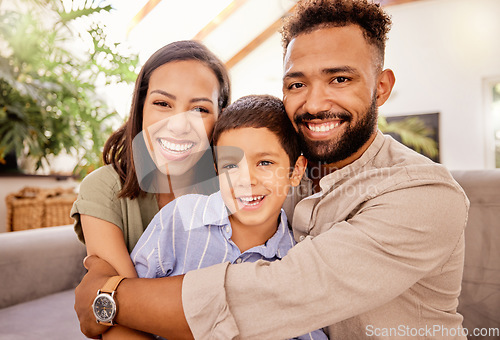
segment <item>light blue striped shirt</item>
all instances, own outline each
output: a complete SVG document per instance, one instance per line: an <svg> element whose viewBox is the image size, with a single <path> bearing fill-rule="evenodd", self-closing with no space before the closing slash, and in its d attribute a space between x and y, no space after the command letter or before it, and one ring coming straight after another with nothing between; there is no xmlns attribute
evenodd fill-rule
<svg viewBox="0 0 500 340"><path fill-rule="evenodd" d="M130 254L139 277L152 278L184 274L189 271L228 261L232 263L253 262L261 259L269 261L274 261L282 258L295 244L292 233L288 226L287 218L285 212L281 210L280 221L277 231L265 244L254 247L242 253L231 239L232 231L226 207L219 191L209 196L194 194L184 195L167 204L153 219ZM328 339L322 331L318 330L295 339Z"/></svg>

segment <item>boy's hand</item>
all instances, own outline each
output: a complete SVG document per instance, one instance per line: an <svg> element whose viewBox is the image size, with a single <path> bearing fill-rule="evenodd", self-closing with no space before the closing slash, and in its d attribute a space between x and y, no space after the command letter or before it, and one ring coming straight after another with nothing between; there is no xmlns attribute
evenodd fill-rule
<svg viewBox="0 0 500 340"><path fill-rule="evenodd" d="M92 310L92 304L96 296L99 289L101 289L109 278L118 274L114 268L105 261L96 256L89 256L84 259L84 265L88 272L84 277L79 285L75 288L75 303L74 308L79 319L81 332L86 336L90 338L96 339L100 338L100 335L108 330L108 326L98 324Z"/></svg>

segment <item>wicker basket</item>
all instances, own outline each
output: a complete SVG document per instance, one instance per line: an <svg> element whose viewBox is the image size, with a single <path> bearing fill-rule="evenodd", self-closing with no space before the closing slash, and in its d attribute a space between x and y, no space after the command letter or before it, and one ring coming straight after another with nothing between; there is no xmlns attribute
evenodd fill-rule
<svg viewBox="0 0 500 340"><path fill-rule="evenodd" d="M7 231L14 231L71 224L73 222L70 216L70 211L73 203L77 197L72 188L62 189L64 188L49 188L25 187L19 192L10 194L6 197L7 213Z"/></svg>

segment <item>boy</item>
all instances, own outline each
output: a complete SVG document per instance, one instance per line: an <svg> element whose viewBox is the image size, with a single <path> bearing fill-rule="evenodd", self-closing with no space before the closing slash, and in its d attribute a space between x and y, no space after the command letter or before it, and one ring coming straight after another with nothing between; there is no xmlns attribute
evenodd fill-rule
<svg viewBox="0 0 500 340"><path fill-rule="evenodd" d="M154 218L138 242L131 255L139 277L151 278L183 274L188 271L228 261L232 263L253 262L262 259L268 261L280 260L295 243L284 212L281 208L291 187L299 185L308 161L301 155L296 133L284 110L281 99L265 95L255 95L241 98L225 109L216 122L212 138L216 167L219 177L220 191L209 196L201 195L183 195L163 208ZM318 329L298 339L326 339L326 335Z"/></svg>

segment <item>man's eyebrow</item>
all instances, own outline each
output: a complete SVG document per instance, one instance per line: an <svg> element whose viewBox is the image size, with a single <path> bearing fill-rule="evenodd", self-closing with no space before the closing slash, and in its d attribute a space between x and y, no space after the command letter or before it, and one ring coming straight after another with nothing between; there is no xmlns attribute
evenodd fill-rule
<svg viewBox="0 0 500 340"><path fill-rule="evenodd" d="M358 72L358 70L356 68L348 66L340 66L342 67L338 67L326 68L322 70L322 73L330 75L333 74L344 73L357 74Z"/></svg>
<svg viewBox="0 0 500 340"><path fill-rule="evenodd" d="M177 98L176 96L163 90L157 89L155 90L153 90L149 93L157 93L167 97L171 99L176 100ZM209 99L211 98L203 97L198 97L190 99L190 103L198 102L203 101L209 102L209 103L213 104L213 100Z"/></svg>
<svg viewBox="0 0 500 340"><path fill-rule="evenodd" d="M340 66L342 67L337 67L325 68L320 71L323 73L329 75L340 73L345 73L356 74L358 73L357 69L349 66ZM284 75L283 80L283 81L290 78L300 78L305 76L304 72L298 71L294 71L296 72L290 72Z"/></svg>
<svg viewBox="0 0 500 340"><path fill-rule="evenodd" d="M285 74L283 78L283 80L285 80L289 78L299 78L304 76L304 73L302 72L296 71L298 72L290 72Z"/></svg>

